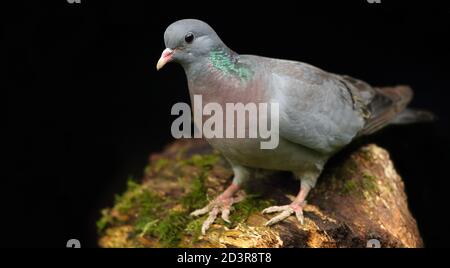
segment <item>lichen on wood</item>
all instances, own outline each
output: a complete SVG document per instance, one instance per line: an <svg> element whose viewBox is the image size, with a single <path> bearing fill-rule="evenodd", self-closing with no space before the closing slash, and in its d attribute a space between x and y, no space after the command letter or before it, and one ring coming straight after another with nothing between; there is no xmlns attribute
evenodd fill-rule
<svg viewBox="0 0 450 268"><path fill-rule="evenodd" d="M232 171L224 159L204 142L197 140L175 141L160 154L151 154L149 164L145 169L142 181L129 180L127 190L117 197L112 208L102 210L97 226L100 236L99 245L103 247L274 247L365 247L368 239L378 239L383 247L422 247L422 242L415 221L408 209L406 197L402 180L395 170L387 152L376 145L367 145L346 156L344 160L327 167L316 188L312 191L305 210L305 225L300 225L293 216L282 223L270 227L263 226L270 216L261 214L261 210L269 205L286 204L294 197L299 186L289 173L267 173L260 171L258 176L246 186L247 195L245 200L235 205L230 217L231 225L218 218L205 235L201 235L200 229L205 217L193 218L189 216L190 212L205 205L224 190L232 180Z"/></svg>

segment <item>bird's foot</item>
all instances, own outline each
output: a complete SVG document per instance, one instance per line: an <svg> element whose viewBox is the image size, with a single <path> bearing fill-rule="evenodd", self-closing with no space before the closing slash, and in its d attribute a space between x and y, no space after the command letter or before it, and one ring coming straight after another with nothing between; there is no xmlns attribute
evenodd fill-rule
<svg viewBox="0 0 450 268"><path fill-rule="evenodd" d="M304 224L304 220L303 209L306 204L306 201L304 201L300 203L295 202L290 204L291 205L279 206L272 206L265 209L261 212L264 214L272 213L277 212L281 212L276 216L271 219L265 223L265 226L270 226L274 224L282 221L287 218L291 215L295 214L296 217L298 221L302 224Z"/></svg>
<svg viewBox="0 0 450 268"><path fill-rule="evenodd" d="M218 214L221 213L221 217L225 222L230 223L229 216L232 205L241 201L244 199L244 196L239 196L235 197L226 195L227 194L222 194L215 199L206 206L200 209L194 211L189 215L194 216L200 216L209 213L208 217L203 223L201 230L204 236L206 232L217 217Z"/></svg>

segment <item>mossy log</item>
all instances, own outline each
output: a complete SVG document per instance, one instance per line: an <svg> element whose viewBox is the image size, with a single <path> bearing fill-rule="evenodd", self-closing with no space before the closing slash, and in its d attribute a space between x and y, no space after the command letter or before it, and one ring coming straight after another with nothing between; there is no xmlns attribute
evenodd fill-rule
<svg viewBox="0 0 450 268"><path fill-rule="evenodd" d="M225 160L206 143L200 140L184 140L172 143L162 153L152 154L141 183L129 179L127 191L116 198L115 204L112 208L103 210L102 215L97 224L100 236L99 243L100 247L241 247L245 248L268 247L366 247L369 240L377 239L382 247L422 247L423 245L416 223L409 210L402 180L395 170L387 151L373 144L359 148L327 166L316 187L311 193L305 211L305 223L301 226L293 216L283 222L271 227L265 227L264 223L273 215L262 215L261 210L267 206L288 204L294 197L300 184L288 173L270 173L262 170L255 172L254 178L246 187L246 199L235 205L231 215L231 225L218 218L205 235L201 235L200 228L206 217L192 218L188 214L195 209L202 207L225 189L232 179L232 172Z"/></svg>

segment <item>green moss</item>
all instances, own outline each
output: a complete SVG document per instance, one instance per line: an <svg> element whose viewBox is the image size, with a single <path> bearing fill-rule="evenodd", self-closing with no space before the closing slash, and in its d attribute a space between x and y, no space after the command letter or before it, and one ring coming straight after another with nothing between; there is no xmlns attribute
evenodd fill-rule
<svg viewBox="0 0 450 268"><path fill-rule="evenodd" d="M138 222L137 220L134 225L135 226L135 230L138 232L141 237L149 233L151 233L152 228L157 225L157 224L159 221L158 219L152 220L149 218L140 217Z"/></svg>
<svg viewBox="0 0 450 268"><path fill-rule="evenodd" d="M361 150L360 153L360 154L363 158L364 159L368 161L370 161L372 159L372 155L369 149L365 148Z"/></svg>
<svg viewBox="0 0 450 268"><path fill-rule="evenodd" d="M201 228L203 223L206 219L207 215L200 217L192 220L188 223L184 231L193 238L193 241L194 243L198 241L198 238L201 234Z"/></svg>
<svg viewBox="0 0 450 268"><path fill-rule="evenodd" d="M207 201L205 188L203 184L204 176L200 176L194 179L191 190L179 200L175 200L174 203L181 203L184 208L180 211L171 211L165 215L151 214L148 213L140 214L136 220L134 225L136 230L141 236L150 235L157 237L162 246L167 247L176 247L180 241L184 230L190 229L192 233L198 236L197 227L194 228L198 219L192 220L189 216L189 212L194 209L206 205Z"/></svg>
<svg viewBox="0 0 450 268"><path fill-rule="evenodd" d="M185 229L189 219L187 214L183 212L171 212L161 219L139 218L136 222L134 226L140 237L141 236L150 235L158 238L159 241L163 247L176 247L178 244L180 242L183 230Z"/></svg>
<svg viewBox="0 0 450 268"><path fill-rule="evenodd" d="M137 210L137 214L144 213L157 212L159 208L163 205L164 201L161 197L147 189L144 188L132 180L128 180L128 187L126 192L121 196L116 196L116 203L115 207L119 212L124 214L128 214L130 210Z"/></svg>
<svg viewBox="0 0 450 268"><path fill-rule="evenodd" d="M207 168L212 166L217 163L218 159L219 161L219 156L216 154L207 154L203 155L195 154L190 158L184 161L185 164L193 165L200 168Z"/></svg>
<svg viewBox="0 0 450 268"><path fill-rule="evenodd" d="M186 210L191 210L203 207L207 204L207 193L206 188L204 185L204 181L206 177L206 173L200 173L196 178L195 177L191 183L189 192L181 198L181 203Z"/></svg>
<svg viewBox="0 0 450 268"><path fill-rule="evenodd" d="M378 188L376 182L376 178L371 174L365 171L361 175L361 179L356 180L354 179L346 179L342 184L340 188L341 195L342 194L356 194L354 193L360 194L364 192L371 193L377 191Z"/></svg>
<svg viewBox="0 0 450 268"><path fill-rule="evenodd" d="M352 160L350 160L346 162L345 167L344 167L346 172L351 174L355 173L358 169L358 166L356 162Z"/></svg>
<svg viewBox="0 0 450 268"><path fill-rule="evenodd" d="M184 184L187 189L184 195L177 198L164 198L144 185L138 183L131 178L128 179L126 191L121 195L116 196L115 205L112 210L102 210L102 216L96 224L99 232L110 226L125 224L133 225L133 232L131 238L151 236L157 238L159 244L163 247L178 247L184 234L191 235L193 241L197 241L201 233L201 226L208 215L198 218L189 217L189 213L208 204L207 190L205 186L205 181L213 165L217 163L220 158L218 154L197 155L177 162L180 173L177 175L180 182ZM235 209L231 215L231 221L235 224L245 221L251 214L271 205L271 201L259 199L249 195L244 201L234 205ZM165 169L170 164L169 160L162 158L150 166L152 171ZM185 170L184 165L190 165L196 167L193 172L191 167ZM113 209L119 216L112 213Z"/></svg>
<svg viewBox="0 0 450 268"><path fill-rule="evenodd" d="M204 181L207 175L208 167L212 166L219 158L214 155L207 155L203 156L195 155L185 161L188 164L196 166L201 168L198 175L188 183L189 189L186 194L176 200L165 201L149 190L142 187L129 180L127 193L117 198L116 208L124 212L133 210L137 210L136 216L133 223L135 234L142 236L148 235L157 237L162 246L167 247L176 247L180 241L183 233L186 229L190 229L190 231L198 237L197 227L198 219L193 220L189 216L189 212L195 209L203 207L207 204L207 195ZM182 204L182 210L173 211L167 208ZM167 165L164 160L160 165ZM156 168L159 165L157 161Z"/></svg>
<svg viewBox="0 0 450 268"><path fill-rule="evenodd" d="M242 201L234 205L234 210L232 214L231 212L230 219L232 225L246 221L250 215L254 213L259 212L266 208L275 204L274 200L269 200L258 198L260 196L254 195L249 195Z"/></svg>
<svg viewBox="0 0 450 268"><path fill-rule="evenodd" d="M199 173L193 180L189 182L189 189L188 193L181 198L181 203L185 209L190 210L197 209L202 207L206 205L208 201L207 194L207 190L204 184L210 168L211 167L216 164L220 157L216 154L211 154L201 155L195 154L191 158L184 161L184 164L193 165L200 168Z"/></svg>
<svg viewBox="0 0 450 268"><path fill-rule="evenodd" d="M180 148L179 148L175 156L175 160L176 162L183 161L184 157L185 157L186 153L188 150L188 148L184 147Z"/></svg>
<svg viewBox="0 0 450 268"><path fill-rule="evenodd" d="M127 189L124 194L115 196L115 204L114 209L121 214L126 215L130 215L132 211L138 215L138 218L148 218L150 214L155 213L163 203L163 199L146 189L145 189L132 178L130 177L127 182ZM118 220L112 217L110 209L103 209L101 212L101 217L96 223L98 232L100 233L109 225L113 224Z"/></svg>
<svg viewBox="0 0 450 268"><path fill-rule="evenodd" d="M331 191L336 191L342 195L347 195L355 193L360 185L359 181L357 178L359 175L358 165L354 159L350 158L351 159L346 160L343 165L337 167L330 173L331 177L331 181L329 185L332 187Z"/></svg>
<svg viewBox="0 0 450 268"><path fill-rule="evenodd" d="M110 214L110 210L108 209L102 209L101 211L101 215L100 219L96 222L97 232L100 234L104 231L107 226L112 222L112 218Z"/></svg>
<svg viewBox="0 0 450 268"><path fill-rule="evenodd" d="M167 158L162 158L158 159L154 165L154 168L156 172L158 172L162 169L166 167L170 162Z"/></svg>
<svg viewBox="0 0 450 268"><path fill-rule="evenodd" d="M376 191L378 187L377 186L376 181L376 177L375 177L371 174L367 172L364 172L362 176L362 185L364 189L370 192Z"/></svg>
<svg viewBox="0 0 450 268"><path fill-rule="evenodd" d="M349 194L354 193L357 189L357 184L354 180L350 179L346 179L342 186L341 191L342 194Z"/></svg>
<svg viewBox="0 0 450 268"><path fill-rule="evenodd" d="M152 166L150 165L146 165L144 169L144 174L150 174L152 170Z"/></svg>
<svg viewBox="0 0 450 268"><path fill-rule="evenodd" d="M175 212L171 213L166 217L158 224L156 226L154 232L163 244L165 246L170 247L176 247L181 239L182 233L186 227L189 221L188 214L184 212Z"/></svg>

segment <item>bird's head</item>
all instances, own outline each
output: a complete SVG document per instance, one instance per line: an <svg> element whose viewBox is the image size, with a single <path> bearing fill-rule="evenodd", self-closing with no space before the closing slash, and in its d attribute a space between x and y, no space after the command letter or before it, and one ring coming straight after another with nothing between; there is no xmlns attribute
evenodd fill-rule
<svg viewBox="0 0 450 268"><path fill-rule="evenodd" d="M173 61L185 66L202 58L208 56L211 50L224 44L222 42L213 29L207 23L194 19L184 19L172 23L166 30L164 34L164 39L166 48L163 52L156 66L157 70L161 69L166 63Z"/></svg>

